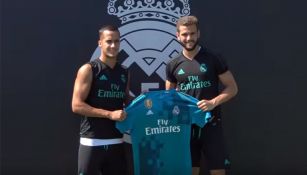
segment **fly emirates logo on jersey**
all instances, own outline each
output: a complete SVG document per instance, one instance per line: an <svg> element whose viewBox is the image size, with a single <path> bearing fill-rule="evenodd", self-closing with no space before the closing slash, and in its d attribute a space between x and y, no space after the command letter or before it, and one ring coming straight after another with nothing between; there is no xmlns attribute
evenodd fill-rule
<svg viewBox="0 0 307 175"><path fill-rule="evenodd" d="M180 82L179 87L181 91L186 91L192 89L199 89L206 88L211 86L211 82L209 80L205 81L201 81L199 77L200 76L190 76L186 77L188 78L188 83L181 83Z"/></svg>
<svg viewBox="0 0 307 175"><path fill-rule="evenodd" d="M101 89L98 90L98 97L107 98L118 98L123 99L125 96L125 92L120 90L120 85L115 84L111 84L110 87L110 91L108 91Z"/></svg>
<svg viewBox="0 0 307 175"><path fill-rule="evenodd" d="M170 124L170 120L162 119L157 119L157 127L146 127L145 130L145 134L148 135L167 134L165 133L177 133L181 131L180 126L172 125Z"/></svg>

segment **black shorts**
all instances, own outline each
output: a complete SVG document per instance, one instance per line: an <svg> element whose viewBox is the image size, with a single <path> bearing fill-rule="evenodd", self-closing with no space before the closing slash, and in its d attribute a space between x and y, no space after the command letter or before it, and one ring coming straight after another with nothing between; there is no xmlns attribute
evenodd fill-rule
<svg viewBox="0 0 307 175"><path fill-rule="evenodd" d="M221 120L218 119L208 124L203 128L199 128L197 125L192 125L191 138L191 145L192 167L200 167L200 162L205 162L207 164L205 165L209 170L220 169L228 169L230 164L227 152L226 152L223 133L222 125ZM201 161L201 158L205 160Z"/></svg>
<svg viewBox="0 0 307 175"><path fill-rule="evenodd" d="M78 175L123 175L127 174L126 166L126 162L123 144L117 144L102 146L89 146L81 145L81 143L79 147L78 166Z"/></svg>

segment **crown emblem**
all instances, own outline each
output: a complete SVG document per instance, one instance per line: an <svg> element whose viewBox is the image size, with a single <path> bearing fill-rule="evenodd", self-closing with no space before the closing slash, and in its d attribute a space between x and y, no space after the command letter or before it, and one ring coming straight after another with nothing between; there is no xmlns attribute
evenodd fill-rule
<svg viewBox="0 0 307 175"><path fill-rule="evenodd" d="M114 15L118 17L122 22L122 24L133 21L143 19L150 19L161 20L175 24L178 19L179 18L190 14L189 0L177 0L175 5L174 0L136 0L138 1L132 0L124 0L124 4L116 5L117 0L109 0L108 7L108 12L110 15ZM177 7L180 5L182 7Z"/></svg>

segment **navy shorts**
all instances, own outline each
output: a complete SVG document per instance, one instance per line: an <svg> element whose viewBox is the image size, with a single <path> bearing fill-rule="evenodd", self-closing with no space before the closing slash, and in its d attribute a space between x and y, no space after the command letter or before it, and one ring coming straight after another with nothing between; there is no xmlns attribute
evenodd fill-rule
<svg viewBox="0 0 307 175"><path fill-rule="evenodd" d="M206 166L209 170L220 169L228 169L230 164L227 152L226 152L224 139L222 126L221 119L216 120L211 122L207 124L202 128L192 124L191 139L191 145L192 167L199 167L204 165L200 165L201 161L206 163L205 168ZM200 160L203 158L203 161Z"/></svg>
<svg viewBox="0 0 307 175"><path fill-rule="evenodd" d="M89 146L81 145L81 143L79 147L78 166L78 175L123 175L127 174L126 165L126 161L124 149L123 144L117 144L102 146Z"/></svg>

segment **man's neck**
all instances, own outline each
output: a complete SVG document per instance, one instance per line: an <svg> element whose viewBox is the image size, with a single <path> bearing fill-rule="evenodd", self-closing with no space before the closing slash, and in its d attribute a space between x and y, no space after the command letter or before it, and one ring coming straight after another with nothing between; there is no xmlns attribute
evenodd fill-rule
<svg viewBox="0 0 307 175"><path fill-rule="evenodd" d="M117 59L115 58L110 58L102 56L100 56L99 59L104 63L109 66L109 67L114 68L115 64L116 66Z"/></svg>
<svg viewBox="0 0 307 175"><path fill-rule="evenodd" d="M183 49L183 55L187 58L191 60L197 55L201 47L198 45L197 45L194 50L190 51L189 51L185 49Z"/></svg>

